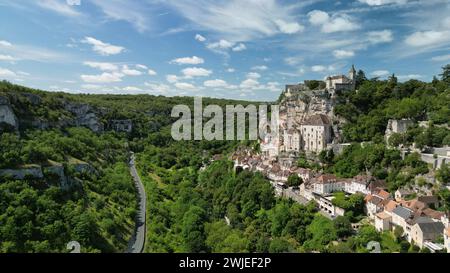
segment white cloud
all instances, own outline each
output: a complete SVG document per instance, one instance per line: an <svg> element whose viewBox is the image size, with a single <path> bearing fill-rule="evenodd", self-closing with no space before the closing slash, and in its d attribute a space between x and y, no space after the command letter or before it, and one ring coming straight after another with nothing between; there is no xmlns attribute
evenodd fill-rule
<svg viewBox="0 0 450 273"><path fill-rule="evenodd" d="M99 69L103 71L115 71L119 69L118 66L112 63L102 62L93 62L87 61L83 63L85 65L94 68Z"/></svg>
<svg viewBox="0 0 450 273"><path fill-rule="evenodd" d="M348 50L334 50L333 53L334 56L339 59L349 58L354 56L355 55L354 51Z"/></svg>
<svg viewBox="0 0 450 273"><path fill-rule="evenodd" d="M98 91L99 90L104 89L104 87L100 85L92 84L84 84L80 86L84 89L90 90L94 90Z"/></svg>
<svg viewBox="0 0 450 273"><path fill-rule="evenodd" d="M405 40L406 44L407 44L414 47L432 47L442 45L442 44L450 42L450 31L435 31L431 30L433 31L419 31L412 34L408 36Z"/></svg>
<svg viewBox="0 0 450 273"><path fill-rule="evenodd" d="M387 43L393 41L393 35L391 30L383 30L381 31L372 31L367 33L367 38L370 43L374 44L383 43Z"/></svg>
<svg viewBox="0 0 450 273"><path fill-rule="evenodd" d="M10 42L2 40L0 40L0 46L7 47L12 47L12 44Z"/></svg>
<svg viewBox="0 0 450 273"><path fill-rule="evenodd" d="M371 74L372 76L377 77L384 77L390 74L390 72L386 70L375 70L377 71L373 71Z"/></svg>
<svg viewBox="0 0 450 273"><path fill-rule="evenodd" d="M296 22L289 23L283 20L279 19L280 20L275 20L275 22L282 33L289 34L294 34L296 33L304 30L304 27Z"/></svg>
<svg viewBox="0 0 450 273"><path fill-rule="evenodd" d="M330 17L328 13L319 10L315 10L308 13L309 21L313 25L321 26L321 31L324 33L331 33L345 31L351 31L359 29L360 27L351 17L345 14L341 14L334 16Z"/></svg>
<svg viewBox="0 0 450 273"><path fill-rule="evenodd" d="M371 6L379 6L389 4L405 4L409 1L407 0L358 0L359 2L367 4Z"/></svg>
<svg viewBox="0 0 450 273"><path fill-rule="evenodd" d="M146 83L143 84L151 89L147 90L151 93L160 93L164 94L169 92L171 89L171 87L170 86L165 84L151 83L146 82Z"/></svg>
<svg viewBox="0 0 450 273"><path fill-rule="evenodd" d="M13 62L19 60L9 55L4 55L0 54L0 61L4 61Z"/></svg>
<svg viewBox="0 0 450 273"><path fill-rule="evenodd" d="M304 60L303 56L295 56L293 57L286 57L284 60L285 63L291 66L295 66L303 62Z"/></svg>
<svg viewBox="0 0 450 273"><path fill-rule="evenodd" d="M106 83L121 82L123 77L124 77L124 74L116 72L108 73L110 72L106 72L99 75L81 75L81 78L84 82L89 83Z"/></svg>
<svg viewBox="0 0 450 273"><path fill-rule="evenodd" d="M194 77L206 77L212 74L212 72L213 71L202 68L192 67L191 68L187 68L182 70L182 72L184 76L189 78Z"/></svg>
<svg viewBox="0 0 450 273"><path fill-rule="evenodd" d="M446 55L444 55L436 56L430 59L433 61L441 62L448 61L450 60L450 54Z"/></svg>
<svg viewBox="0 0 450 273"><path fill-rule="evenodd" d="M183 65L187 64L194 65L198 64L202 64L204 63L204 59L196 56L192 56L194 57L188 57L178 58L171 61L170 63L175 64Z"/></svg>
<svg viewBox="0 0 450 273"><path fill-rule="evenodd" d="M137 69L148 70L148 67L145 65L141 64L137 64L136 67Z"/></svg>
<svg viewBox="0 0 450 273"><path fill-rule="evenodd" d="M130 1L126 0L111 0L107 1L101 0L91 0L91 2L98 6L105 15L107 19L118 21L125 21L133 25L136 30L140 32L143 32L149 29L152 24L149 21L149 16L147 15L151 13L147 6L142 4L143 1L134 1L132 5L130 5Z"/></svg>
<svg viewBox="0 0 450 273"><path fill-rule="evenodd" d="M92 37L86 37L80 42L92 45L92 50L103 56L116 55L122 53L125 49L124 47L112 45L108 43L105 43Z"/></svg>
<svg viewBox="0 0 450 273"><path fill-rule="evenodd" d="M176 84L175 82L175 87L181 90L192 91L198 90L197 89L193 84L181 82L177 82Z"/></svg>
<svg viewBox="0 0 450 273"><path fill-rule="evenodd" d="M314 72L323 72L327 70L327 68L325 66L321 65L315 65L311 67L311 70Z"/></svg>
<svg viewBox="0 0 450 273"><path fill-rule="evenodd" d="M264 71L268 69L268 67L264 65L259 65L261 66L254 66L250 69L255 70Z"/></svg>
<svg viewBox="0 0 450 273"><path fill-rule="evenodd" d="M228 49L232 48L235 44L234 42L226 41L228 40L221 39L220 41L213 43L207 45L207 48L212 49Z"/></svg>
<svg viewBox="0 0 450 273"><path fill-rule="evenodd" d="M247 78L252 79L258 79L262 76L258 73L254 72L251 72L247 74Z"/></svg>
<svg viewBox="0 0 450 273"><path fill-rule="evenodd" d="M200 42L205 42L206 40L207 39L203 36L199 34L196 34L195 39L196 40Z"/></svg>
<svg viewBox="0 0 450 273"><path fill-rule="evenodd" d="M276 0L253 0L249 1L235 0L220 1L214 0L189 1L171 0L166 0L165 3L169 5L200 29L209 30L219 34L229 40L245 42L259 38L271 36L282 33L282 30L286 32L293 32L300 28L294 23L299 7L307 5L307 3L298 3L290 5L286 5ZM276 21L283 20L285 23L282 28Z"/></svg>
<svg viewBox="0 0 450 273"><path fill-rule="evenodd" d="M0 77L16 77L17 75L16 73L8 69L2 68L0 68Z"/></svg>
<svg viewBox="0 0 450 273"><path fill-rule="evenodd" d="M280 83L278 82L268 82L266 88L270 91L275 92L279 92L281 90L280 85Z"/></svg>
<svg viewBox="0 0 450 273"><path fill-rule="evenodd" d="M238 52L243 51L247 49L246 45L242 43L240 43L240 44L232 48L232 51Z"/></svg>
<svg viewBox="0 0 450 273"><path fill-rule="evenodd" d="M148 75L152 76L156 76L157 74L158 73L154 70L150 69L148 71Z"/></svg>
<svg viewBox="0 0 450 273"><path fill-rule="evenodd" d="M172 83L178 82L181 79L178 76L174 75L167 75L166 78L167 82Z"/></svg>
<svg viewBox="0 0 450 273"><path fill-rule="evenodd" d="M142 92L143 90L141 88L133 86L128 86L122 89L122 90L126 92Z"/></svg>
<svg viewBox="0 0 450 273"><path fill-rule="evenodd" d="M37 0L36 4L41 7L58 13L65 16L66 16L74 17L82 15L80 13L74 9L73 5L69 5L66 3L56 0Z"/></svg>
<svg viewBox="0 0 450 273"><path fill-rule="evenodd" d="M260 85L260 84L257 80L253 79L250 78L245 80L240 84L240 88L245 89L255 89L259 87Z"/></svg>
<svg viewBox="0 0 450 273"><path fill-rule="evenodd" d="M395 77L397 77L399 81L407 81L413 79L418 79L422 78L422 75L416 74L410 74L408 75L399 75Z"/></svg>
<svg viewBox="0 0 450 273"><path fill-rule="evenodd" d="M227 72L232 73L236 71L234 68L229 68L228 67Z"/></svg>
<svg viewBox="0 0 450 273"><path fill-rule="evenodd" d="M204 86L206 87L219 88L224 88L228 87L228 85L226 81L220 79L216 79L214 80L209 80L204 82Z"/></svg>
<svg viewBox="0 0 450 273"><path fill-rule="evenodd" d="M133 69L131 69L126 65L125 64L122 68L122 72L124 75L131 76L139 76L143 74L141 71Z"/></svg>
<svg viewBox="0 0 450 273"><path fill-rule="evenodd" d="M319 10L314 10L308 13L309 21L311 24L315 25L319 25L319 26L329 22L330 18L329 14L323 11Z"/></svg>
<svg viewBox="0 0 450 273"><path fill-rule="evenodd" d="M18 71L17 74L21 76L30 76L30 73L29 73L22 71Z"/></svg>

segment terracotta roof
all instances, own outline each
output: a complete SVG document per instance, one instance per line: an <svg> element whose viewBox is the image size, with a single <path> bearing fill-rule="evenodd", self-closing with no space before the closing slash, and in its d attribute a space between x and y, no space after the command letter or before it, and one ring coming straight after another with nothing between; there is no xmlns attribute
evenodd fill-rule
<svg viewBox="0 0 450 273"><path fill-rule="evenodd" d="M315 115L311 116L308 118L303 122L303 125L318 126L330 125L330 122L327 116L322 114L317 114L319 115Z"/></svg>
<svg viewBox="0 0 450 273"><path fill-rule="evenodd" d="M376 214L377 217L381 219L386 219L391 218L391 215L388 214L384 212L379 212L381 213Z"/></svg>
<svg viewBox="0 0 450 273"><path fill-rule="evenodd" d="M381 190L377 193L376 194L376 195L384 199L386 199L390 197L390 193L383 190Z"/></svg>
<svg viewBox="0 0 450 273"><path fill-rule="evenodd" d="M423 210L423 214L431 218L439 220L441 219L441 217L445 215L443 212L441 212L428 208L427 208Z"/></svg>
<svg viewBox="0 0 450 273"><path fill-rule="evenodd" d="M364 199L364 200L366 203L370 201L373 197L371 194L367 194L365 198Z"/></svg>
<svg viewBox="0 0 450 273"><path fill-rule="evenodd" d="M389 212L392 212L399 204L396 202L392 200L390 200L385 206L385 210Z"/></svg>
<svg viewBox="0 0 450 273"><path fill-rule="evenodd" d="M329 174L324 174L322 175L317 178L317 182L320 183L325 184L335 182L337 179L335 175Z"/></svg>
<svg viewBox="0 0 450 273"><path fill-rule="evenodd" d="M450 227L446 229L446 235L450 237Z"/></svg>
<svg viewBox="0 0 450 273"><path fill-rule="evenodd" d="M427 205L424 203L416 199L408 202L406 203L408 204L407 207L415 211L419 210L423 210L423 209L427 208Z"/></svg>

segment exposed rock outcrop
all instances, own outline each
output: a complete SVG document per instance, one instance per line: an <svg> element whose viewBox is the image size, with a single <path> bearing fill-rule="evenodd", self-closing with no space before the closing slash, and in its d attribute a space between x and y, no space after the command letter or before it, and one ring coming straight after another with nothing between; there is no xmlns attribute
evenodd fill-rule
<svg viewBox="0 0 450 273"><path fill-rule="evenodd" d="M70 188L70 185L67 177L65 173L64 167L62 164L58 163L55 163L52 165L44 168L44 172L50 173L55 175L59 177L59 184L61 189L66 190Z"/></svg>
<svg viewBox="0 0 450 273"><path fill-rule="evenodd" d="M44 177L41 166L32 166L30 167L18 169L1 169L0 172L0 177L10 177L14 179L22 180L28 177L37 178L37 179L41 179Z"/></svg>
<svg viewBox="0 0 450 273"><path fill-rule="evenodd" d="M74 114L75 118L74 125L77 126L84 126L90 129L95 132L99 133L104 131L104 127L103 123L101 123L99 118L94 110L90 105L81 103L77 103L65 102L64 109Z"/></svg>
<svg viewBox="0 0 450 273"><path fill-rule="evenodd" d="M19 128L19 123L17 118L11 106L8 98L3 96L0 96L0 125L3 123L8 125L12 127L16 130ZM1 131L1 127L0 126L0 131Z"/></svg>

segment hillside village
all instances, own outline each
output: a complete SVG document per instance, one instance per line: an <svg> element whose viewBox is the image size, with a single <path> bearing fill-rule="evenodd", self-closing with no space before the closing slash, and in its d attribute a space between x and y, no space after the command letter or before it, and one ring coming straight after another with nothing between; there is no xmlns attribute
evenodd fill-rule
<svg viewBox="0 0 450 273"><path fill-rule="evenodd" d="M342 143L342 126L346 121L334 114L337 94L355 90L356 69L353 65L347 75L329 76L324 81L308 81L295 85L287 85L280 102L280 119L279 138L275 139L268 137L260 142L260 149L241 148L232 155L236 171L247 170L261 173L270 180L275 189L277 195L292 199L303 204L314 201L322 214L332 219L345 214L346 210L338 206L333 201L336 192L343 192L346 196L363 195L365 219L353 225L356 230L363 221L374 225L379 232L399 230L409 242L413 242L421 248L428 248L431 252L442 251L446 248L450 253L450 229L449 222L450 212L437 211L439 201L430 188L417 186L402 188L389 192L386 182L375 177L368 171L352 178L339 178L335 175L312 169L299 167L297 163L300 158L316 161L319 154L331 150L337 155L341 154L351 143ZM395 147L400 150L403 158L412 153L419 154L421 160L427 163L431 170L428 174L417 176L431 185L437 184L434 172L450 162L450 147L430 147L421 150L412 145ZM391 120L386 124L385 140L387 146L392 135L405 133L415 122L411 119ZM288 181L292 176L299 177L302 182L300 186L290 186ZM427 121L419 122L419 126L427 127ZM443 237L445 242L437 243L438 239ZM450 188L450 183L441 186ZM315 89L310 88L313 82Z"/></svg>

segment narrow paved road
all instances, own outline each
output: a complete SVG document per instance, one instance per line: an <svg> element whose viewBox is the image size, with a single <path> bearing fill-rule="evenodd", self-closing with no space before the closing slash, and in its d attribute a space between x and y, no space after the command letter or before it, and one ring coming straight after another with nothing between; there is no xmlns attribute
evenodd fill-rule
<svg viewBox="0 0 450 273"><path fill-rule="evenodd" d="M144 249L146 229L146 194L144 186L140 178L135 166L135 156L133 153L130 160L130 171L137 189L139 198L139 208L137 213L136 222L136 228L135 233L131 239L128 246L127 253L142 253Z"/></svg>

